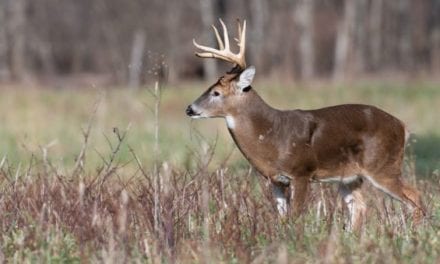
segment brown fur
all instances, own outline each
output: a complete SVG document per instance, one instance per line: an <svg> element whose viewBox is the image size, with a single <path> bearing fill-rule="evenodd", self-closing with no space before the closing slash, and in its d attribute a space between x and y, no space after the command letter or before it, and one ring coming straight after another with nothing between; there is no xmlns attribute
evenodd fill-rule
<svg viewBox="0 0 440 264"><path fill-rule="evenodd" d="M292 110L284 111L275 109L265 103L253 89L244 92L236 88L236 72L224 76L190 106L198 109L204 117L224 117L228 116L234 120L235 126L229 129L230 133L241 152L258 171L277 185L285 185L285 181L280 183L278 175L284 175L290 179L294 188L293 210L298 213L303 205L309 183L313 181L324 181L328 179L338 177L341 183L357 174L369 180L378 188L414 208L415 223L419 221L424 212L420 196L417 190L403 182L401 175L406 133L404 125L401 121L389 114L373 106L356 104L348 104L328 107L315 110ZM347 184L343 186L355 193L358 200L363 203L360 188L361 184ZM211 98L214 91L221 93L221 100ZM361 226L358 221L353 226ZM361 219L359 214L355 219Z"/></svg>

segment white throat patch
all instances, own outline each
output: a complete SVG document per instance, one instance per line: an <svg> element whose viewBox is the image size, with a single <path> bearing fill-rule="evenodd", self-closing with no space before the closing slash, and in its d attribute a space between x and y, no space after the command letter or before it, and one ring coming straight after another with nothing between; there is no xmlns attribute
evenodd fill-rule
<svg viewBox="0 0 440 264"><path fill-rule="evenodd" d="M234 129L235 127L235 119L231 116L227 116L225 117L227 125L229 129Z"/></svg>

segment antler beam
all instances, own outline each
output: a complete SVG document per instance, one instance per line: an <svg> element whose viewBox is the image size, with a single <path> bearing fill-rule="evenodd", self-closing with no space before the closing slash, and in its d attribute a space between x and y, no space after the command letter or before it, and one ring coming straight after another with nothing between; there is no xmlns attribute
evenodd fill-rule
<svg viewBox="0 0 440 264"><path fill-rule="evenodd" d="M246 31L246 21L243 22L243 29L241 30L240 22L238 20L238 39L235 39L239 48L239 53L233 53L230 49L229 38L228 31L223 21L219 19L223 29L223 41L216 27L213 24L212 26L218 43L219 49L212 48L207 46L199 45L193 38L193 43L201 52L195 52L196 56L203 58L216 58L233 63L237 65L242 69L246 69L245 53Z"/></svg>

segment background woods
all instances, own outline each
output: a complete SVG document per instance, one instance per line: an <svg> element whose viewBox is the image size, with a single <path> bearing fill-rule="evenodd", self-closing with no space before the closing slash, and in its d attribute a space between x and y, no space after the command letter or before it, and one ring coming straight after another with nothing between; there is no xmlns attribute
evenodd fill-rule
<svg viewBox="0 0 440 264"><path fill-rule="evenodd" d="M197 60L193 55L192 37L204 44L212 44L214 40L209 27L221 16L231 28L236 18L247 19L249 27L248 34L248 61L258 67L260 76L265 75L297 80L305 80L313 78L333 78L339 80L363 74L382 74L388 72L438 74L440 70L440 0L402 0L396 1L374 0L295 0L255 0L237 1L227 0L171 1L149 0L83 0L69 1L47 0L0 0L0 81L15 81L45 79L58 76L91 74L113 84L127 84L137 86L156 74L172 82L179 80L204 76L211 80L216 74L216 62Z"/></svg>
<svg viewBox="0 0 440 264"><path fill-rule="evenodd" d="M440 123L437 112L440 102L440 0L96 0L0 0L0 263L83 263L440 263ZM192 38L202 45L215 46L216 40L209 25L218 23L219 16L225 21L232 35L236 36L235 19L247 19L247 62L257 67L256 89L269 104L280 109L313 109L345 103L372 104L391 113L406 123L413 134L408 144L404 167L405 181L419 188L429 213L423 225L414 231L407 209L366 182L367 214L365 227L358 236L345 231L343 227L349 209L337 195L338 185L313 183L304 214L299 218L279 219L267 182L252 168L236 147L223 120L215 119L192 121L185 115L185 108L231 65L195 58Z"/></svg>

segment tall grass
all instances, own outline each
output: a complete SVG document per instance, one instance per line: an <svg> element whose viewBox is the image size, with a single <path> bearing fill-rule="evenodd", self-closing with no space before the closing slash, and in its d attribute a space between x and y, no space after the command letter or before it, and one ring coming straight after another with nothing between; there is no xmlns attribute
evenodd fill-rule
<svg viewBox="0 0 440 264"><path fill-rule="evenodd" d="M148 113L158 100L149 94L125 94L118 91L108 91L97 100L96 92L84 91L79 94L68 91L36 90L32 91L4 90L1 101L8 100L7 109L1 103L3 122L0 133L9 136L1 138L2 156L0 163L0 197L1 259L10 262L72 262L207 263L221 262L234 263L316 263L388 262L395 263L435 263L440 261L440 184L435 163L429 163L428 178L420 178L413 165L418 162L417 157L409 155L405 168L406 181L416 181L429 210L429 215L423 225L414 229L406 209L367 184L364 188L368 198L368 209L365 227L359 235L348 233L343 230L346 213L333 185L317 184L312 186L306 212L298 218L279 219L266 182L233 149L225 130L218 126L219 120L205 121L209 124L195 124L184 120L183 108L199 91L183 88L176 97L176 91L164 89L161 98L159 140L154 139L156 112ZM282 106L288 103L311 107L339 102L336 88L326 91L318 89L327 99L317 98L315 91L279 89L288 94L302 94L288 102L285 95L277 96L278 89L268 90L263 87L262 92L268 101L275 100ZM379 105L405 119L411 119L413 112L425 116L425 103L434 103L439 99L431 96L415 96L413 110L399 108L406 95L393 102L377 96ZM375 87L362 87L355 91L348 91L345 100L356 101L363 97L364 101L373 100L365 94L378 93ZM429 124L430 117L416 119L420 133L436 134L435 124ZM153 146L157 144L161 155L154 155Z"/></svg>

